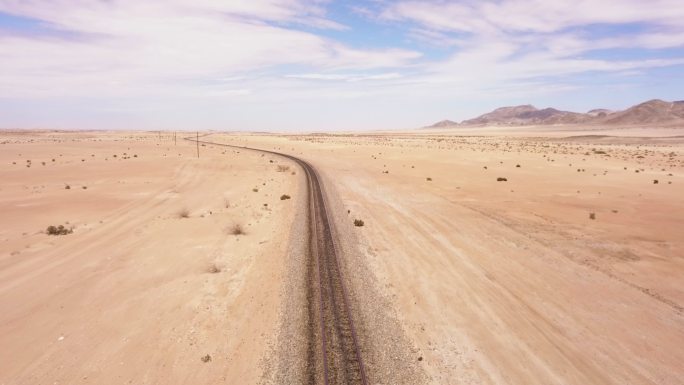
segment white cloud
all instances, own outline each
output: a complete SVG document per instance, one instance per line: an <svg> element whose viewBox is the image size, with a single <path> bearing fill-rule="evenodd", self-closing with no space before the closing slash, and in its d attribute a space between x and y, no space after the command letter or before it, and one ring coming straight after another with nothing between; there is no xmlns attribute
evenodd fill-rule
<svg viewBox="0 0 684 385"><path fill-rule="evenodd" d="M683 64L684 54L677 58L640 60L607 59L600 55L588 55L593 52L618 48L659 49L684 46L684 8L680 0L658 0L646 2L635 0L608 0L599 2L583 0L518 0L484 1L467 0L458 2L446 1L402 1L385 3L377 13L382 21L410 23L409 37L430 41L437 45L454 47L450 58L425 64L425 72L416 79L424 82L470 90L491 89L507 89L512 84L527 84L523 80L547 78L550 86L561 77L585 73L615 73ZM612 32L606 36L591 30L600 24ZM626 24L639 24L639 28L626 28Z"/></svg>
<svg viewBox="0 0 684 385"><path fill-rule="evenodd" d="M684 9L680 0L604 0L600 1L582 0L517 0L485 1L467 0L456 3L449 1L401 1L392 3L382 11L381 17L391 20L411 20L431 28L447 31L461 31L479 34L492 33L499 31L520 32L539 32L544 33L560 31L568 27L599 24L655 23L660 25L679 26L684 18Z"/></svg>
<svg viewBox="0 0 684 385"><path fill-rule="evenodd" d="M181 90L192 85L192 81L202 82L239 76L245 73L286 65L310 66L332 69L367 69L402 66L419 57L420 53L397 49L377 50L360 50L287 25L304 25L338 29L344 26L326 19L322 2L299 0L243 0L226 2L206 0L138 1L100 1L90 0L22 1L0 0L0 11L42 20L55 28L70 32L70 38L27 36L0 36L0 92L4 94L48 96L53 95L86 94L113 95L148 94L160 90L166 93L173 83Z"/></svg>
<svg viewBox="0 0 684 385"><path fill-rule="evenodd" d="M377 81L397 79L402 78L401 74L394 72L389 73L367 74L346 74L340 73L326 74L316 73L296 74L286 75L287 78L310 80L335 81L355 82L362 81Z"/></svg>
<svg viewBox="0 0 684 385"><path fill-rule="evenodd" d="M335 20L327 13L328 0L107 0L0 0L0 12L41 20L48 33L0 33L0 96L3 100L43 100L49 111L71 108L78 115L85 107L107 111L130 111L129 116L146 116L153 123L174 125L180 122L239 119L243 122L276 119L277 113L262 113L266 109L289 115L289 120L308 119L311 111L327 123L326 113L337 114L339 126L352 115L359 122L363 117L349 112L355 107L366 111L377 121L383 117L397 121L451 106L458 100L473 103L475 98L518 98L574 91L586 86L572 76L591 74L638 74L653 68L684 64L682 58L671 54L658 60L658 49L684 47L684 8L679 0L619 0L591 1L582 0L416 1L373 1L346 9L379 29L376 41L386 41L384 48L371 48L353 32L346 43L340 40L351 27ZM594 53L617 48L650 50L649 60L619 59ZM168 121L155 121L162 111L168 115ZM605 27L610 33L596 33L596 26Z"/></svg>

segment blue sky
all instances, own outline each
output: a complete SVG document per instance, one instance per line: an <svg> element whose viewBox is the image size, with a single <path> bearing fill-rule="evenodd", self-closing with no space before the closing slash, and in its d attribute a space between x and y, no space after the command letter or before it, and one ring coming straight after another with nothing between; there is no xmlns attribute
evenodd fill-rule
<svg viewBox="0 0 684 385"><path fill-rule="evenodd" d="M597 108L621 109L648 99L684 100L684 3L680 0L600 0L395 1L255 0L110 0L0 0L0 128L144 129L203 129L305 131L413 128L444 119L463 120L503 105L529 104L581 111Z"/></svg>

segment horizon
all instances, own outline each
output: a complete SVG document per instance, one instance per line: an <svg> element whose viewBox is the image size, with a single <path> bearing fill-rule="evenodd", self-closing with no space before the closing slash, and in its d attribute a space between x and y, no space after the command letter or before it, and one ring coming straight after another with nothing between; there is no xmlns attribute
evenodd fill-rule
<svg viewBox="0 0 684 385"><path fill-rule="evenodd" d="M503 106L531 104L538 107L580 112L603 108L619 111L651 99L681 100L684 83L684 8L679 1L664 0L645 3L634 0L614 0L607 3L533 0L489 2L461 1L364 1L340 2L316 0L204 1L109 2L64 0L28 2L0 0L0 113L3 129L174 131L357 131L420 128L441 120L463 121Z"/></svg>

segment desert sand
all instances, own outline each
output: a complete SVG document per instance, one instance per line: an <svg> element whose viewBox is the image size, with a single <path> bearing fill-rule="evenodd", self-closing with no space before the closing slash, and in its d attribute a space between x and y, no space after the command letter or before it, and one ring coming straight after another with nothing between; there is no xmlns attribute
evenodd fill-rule
<svg viewBox="0 0 684 385"><path fill-rule="evenodd" d="M539 127L530 129L424 130L389 133L294 135L213 133L204 140L277 151L305 159L319 169L344 251L343 270L353 296L371 384L680 384L684 373L684 259L684 133L679 129L580 130ZM176 146L168 133L4 133L0 137L0 212L0 384L58 384L258 383L265 380L283 358L283 315L288 302L288 261L294 257L298 204L304 199L305 181L295 166L278 157L206 145L197 159L194 144L179 140ZM48 224L73 227L73 234L53 237L44 233ZM232 235L233 225L240 224L247 234ZM280 194L291 194L292 200L280 201ZM364 220L364 227L354 227L354 219Z"/></svg>
<svg viewBox="0 0 684 385"><path fill-rule="evenodd" d="M0 152L2 181L0 197L0 384L113 384L256 383L263 374L262 362L277 325L283 269L288 251L289 226L294 217L293 200L280 201L282 193L297 198L300 175L278 171L276 164L256 153L228 151L207 146L201 147L201 158L196 158L195 145L152 134L12 134L4 133ZM73 227L73 234L62 236L45 235L47 225ZM246 234L233 235L233 226L240 225ZM212 361L202 361L208 354Z"/></svg>

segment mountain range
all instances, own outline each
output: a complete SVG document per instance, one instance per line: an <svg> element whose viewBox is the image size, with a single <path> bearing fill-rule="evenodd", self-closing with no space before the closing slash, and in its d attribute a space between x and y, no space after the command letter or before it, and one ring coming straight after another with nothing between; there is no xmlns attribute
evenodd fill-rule
<svg viewBox="0 0 684 385"><path fill-rule="evenodd" d="M498 108L490 112L469 120L465 120L459 123L448 120L441 121L428 127L431 128L440 128L464 126L511 125L515 126L536 125L562 125L585 124L624 125L647 124L672 124L681 123L684 127L684 101L667 102L655 99L634 106L622 111L612 111L604 109L596 109L583 113L564 111L553 108L538 109L531 105L524 105Z"/></svg>

